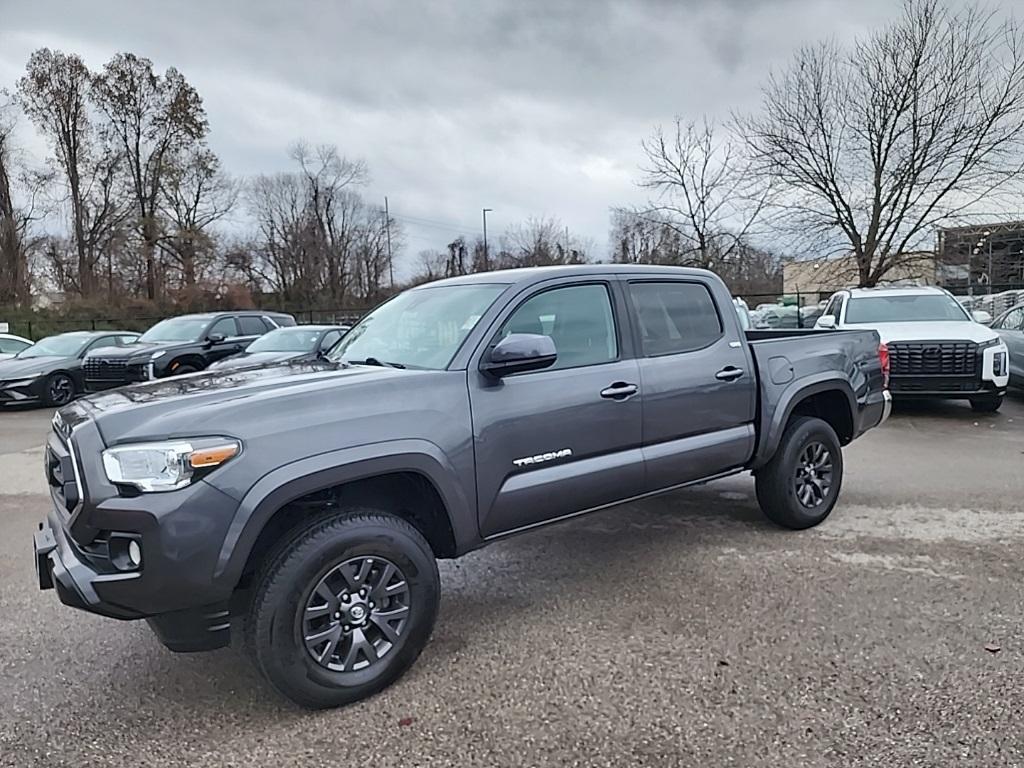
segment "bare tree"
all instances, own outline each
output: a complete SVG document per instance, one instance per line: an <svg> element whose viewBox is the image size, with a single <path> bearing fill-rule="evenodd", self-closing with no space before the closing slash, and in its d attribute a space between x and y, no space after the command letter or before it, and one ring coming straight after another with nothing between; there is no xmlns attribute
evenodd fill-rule
<svg viewBox="0 0 1024 768"><path fill-rule="evenodd" d="M175 161L204 138L209 128L200 95L175 68L169 68L163 76L155 72L151 60L128 53L113 56L93 82L93 95L107 118L111 133L123 148L146 268L146 295L155 300L158 292L158 277L156 273L156 252L162 235L159 210L163 188Z"/></svg>
<svg viewBox="0 0 1024 768"><path fill-rule="evenodd" d="M751 176L737 142L725 130L706 118L700 123L676 118L673 128L668 134L659 126L642 145L646 160L640 185L652 191L656 196L645 209L635 212L642 218L649 220L663 242L672 240L664 230L673 230L678 236L673 244L675 263L706 268L717 268L732 257L740 245L748 240L752 229L762 216L771 191L771 185Z"/></svg>
<svg viewBox="0 0 1024 768"><path fill-rule="evenodd" d="M831 42L799 50L786 70L767 78L760 113L737 120L762 177L769 177L787 190L778 204L787 226L818 239L820 245L851 252L857 263L860 285L874 286L931 237L933 228L978 213L981 200L991 207L1020 178L1024 163L1024 32L1014 19L1002 21L973 7L953 13L936 0L907 0L901 18L846 50Z"/></svg>
<svg viewBox="0 0 1024 768"><path fill-rule="evenodd" d="M160 212L167 223L167 234L160 242L161 249L168 255L181 277L181 284L185 287L195 286L202 270L213 261L215 240L211 227L230 213L238 197L238 185L221 170L219 161L215 154L204 146L197 145L192 147L177 161L169 167L158 204Z"/></svg>
<svg viewBox="0 0 1024 768"><path fill-rule="evenodd" d="M689 244L679 232L679 227L648 212L640 212L630 209L616 208L611 211L611 223L610 242L612 250L612 260L617 263L637 263L679 265L684 264L692 253Z"/></svg>
<svg viewBox="0 0 1024 768"><path fill-rule="evenodd" d="M39 217L36 201L39 187L32 175L17 168L13 138L15 123L5 92L0 92L0 305L25 306L30 302L30 255L38 241L31 229L33 224ZM15 184L19 179L28 199L20 205L15 197Z"/></svg>
<svg viewBox="0 0 1024 768"><path fill-rule="evenodd" d="M25 74L18 82L19 100L27 115L53 145L55 163L63 179L70 211L70 228L76 260L74 275L68 279L83 297L93 296L99 288L98 264L110 239L114 237L130 211L118 189L123 155L106 141L94 124L89 104L92 75L79 56L42 48L30 55Z"/></svg>
<svg viewBox="0 0 1024 768"><path fill-rule="evenodd" d="M568 229L559 220L552 218L531 218L520 224L509 227L501 238L501 248L492 261L501 268L526 267L584 263L588 261L588 252L593 249L590 243L571 235Z"/></svg>

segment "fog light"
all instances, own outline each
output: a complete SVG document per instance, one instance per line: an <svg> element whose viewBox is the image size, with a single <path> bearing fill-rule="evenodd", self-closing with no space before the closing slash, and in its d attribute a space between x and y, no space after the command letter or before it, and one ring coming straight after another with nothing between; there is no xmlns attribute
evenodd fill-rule
<svg viewBox="0 0 1024 768"><path fill-rule="evenodd" d="M132 565L137 568L141 565L141 557L142 559L141 549L137 541L131 540L128 545L127 551L129 560Z"/></svg>

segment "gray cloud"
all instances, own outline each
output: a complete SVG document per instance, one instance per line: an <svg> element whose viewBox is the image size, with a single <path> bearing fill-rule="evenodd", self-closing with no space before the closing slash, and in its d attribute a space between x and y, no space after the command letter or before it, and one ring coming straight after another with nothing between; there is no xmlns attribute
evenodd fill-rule
<svg viewBox="0 0 1024 768"><path fill-rule="evenodd" d="M648 0L562 0L503 3L480 0L279 3L260 0L213 3L112 2L22 3L3 0L0 40L0 87L12 86L31 50L42 45L80 53L97 69L116 51L130 50L182 71L203 94L212 127L211 143L231 171L240 175L286 168L288 144L298 138L336 143L346 155L365 158L373 176L366 195L390 199L393 213L437 224L407 223L407 264L421 248L442 247L462 228L470 235L479 230L480 207L495 208L488 222L494 233L527 216L553 215L605 248L609 207L641 200L634 183L641 137L675 115L726 114L756 105L759 83L770 67L784 61L795 46L827 36L850 38L897 12L891 0L734 0L727 2Z"/></svg>

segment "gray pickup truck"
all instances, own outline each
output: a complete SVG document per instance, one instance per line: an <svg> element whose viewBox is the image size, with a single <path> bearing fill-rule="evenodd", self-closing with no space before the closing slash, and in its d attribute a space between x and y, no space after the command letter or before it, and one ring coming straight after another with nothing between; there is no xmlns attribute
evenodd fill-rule
<svg viewBox="0 0 1024 768"><path fill-rule="evenodd" d="M39 584L69 605L118 619L146 619L167 647L180 651L204 650L239 641L276 689L302 706L327 707L351 703L386 687L414 662L430 636L440 602L437 558L454 558L496 539L630 500L743 471L753 471L759 503L772 522L798 530L825 520L841 492L844 446L888 416L887 354L874 331L741 331L731 297L722 281L707 271L661 267L595 265L517 270L453 278L407 290L371 312L321 360L218 373L204 372L122 388L75 402L56 413L44 456L54 506L33 541Z"/></svg>

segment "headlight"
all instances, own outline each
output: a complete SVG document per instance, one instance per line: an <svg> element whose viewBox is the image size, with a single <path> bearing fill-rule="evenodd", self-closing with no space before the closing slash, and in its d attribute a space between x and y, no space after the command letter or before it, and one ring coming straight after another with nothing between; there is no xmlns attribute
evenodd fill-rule
<svg viewBox="0 0 1024 768"><path fill-rule="evenodd" d="M175 490L186 486L199 477L224 463L240 452L240 442L224 438L199 438L149 443L128 444L103 450L102 459L106 475L111 482L133 486L144 492L158 492Z"/></svg>
<svg viewBox="0 0 1024 768"><path fill-rule="evenodd" d="M157 351L151 354L149 360L154 361L158 359L166 354L166 350L160 350L162 351Z"/></svg>
<svg viewBox="0 0 1024 768"><path fill-rule="evenodd" d="M3 381L0 381L0 386L11 387L25 386L39 380L40 375L21 378Z"/></svg>
<svg viewBox="0 0 1024 768"><path fill-rule="evenodd" d="M1002 338L998 336L990 340L978 343L979 350L983 350L989 348L1003 345L1003 341Z"/></svg>

